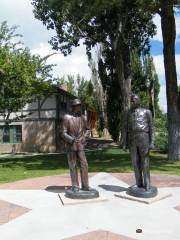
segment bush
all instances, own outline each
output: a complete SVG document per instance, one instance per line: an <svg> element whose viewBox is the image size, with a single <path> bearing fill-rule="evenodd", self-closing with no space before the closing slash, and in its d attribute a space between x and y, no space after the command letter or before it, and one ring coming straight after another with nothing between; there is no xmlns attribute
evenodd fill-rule
<svg viewBox="0 0 180 240"><path fill-rule="evenodd" d="M168 148L168 137L167 120L167 114L161 113L155 121L155 147L159 150L166 152L167 152Z"/></svg>
<svg viewBox="0 0 180 240"><path fill-rule="evenodd" d="M155 137L155 145L156 149L160 150L166 153L167 153L168 147L168 138L167 134L166 134L162 132L156 132Z"/></svg>

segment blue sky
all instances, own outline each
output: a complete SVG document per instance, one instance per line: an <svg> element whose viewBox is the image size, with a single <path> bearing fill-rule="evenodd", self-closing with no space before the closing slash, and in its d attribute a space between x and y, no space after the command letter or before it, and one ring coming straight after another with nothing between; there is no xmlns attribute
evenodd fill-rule
<svg viewBox="0 0 180 240"><path fill-rule="evenodd" d="M41 22L35 19L32 12L32 7L29 0L0 0L0 22L7 20L9 26L15 25L19 25L18 32L22 34L23 36L22 40L26 46L30 49L32 53L40 54L42 56L52 53L51 47L48 42L53 34L53 32L46 29ZM62 76L69 73L75 75L79 73L87 78L90 78L91 74L90 70L88 66L88 61L85 52L84 46L73 49L73 52L70 56L66 57L59 53L53 56L49 59L49 63L57 64L57 67L54 68L54 75ZM155 67L159 77L161 85L160 97L160 105L163 110L166 111L166 93L164 72L163 57L163 45L162 38L160 21L160 17L158 15L154 17L154 21L157 26L157 35L152 39L151 43L152 47L151 52L154 58ZM176 51L177 67L178 81L180 85L180 15L176 15L176 26L177 34Z"/></svg>

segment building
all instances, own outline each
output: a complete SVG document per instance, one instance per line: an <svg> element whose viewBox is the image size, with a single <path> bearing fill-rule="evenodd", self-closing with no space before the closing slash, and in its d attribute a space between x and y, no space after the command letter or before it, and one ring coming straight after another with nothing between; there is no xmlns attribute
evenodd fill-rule
<svg viewBox="0 0 180 240"><path fill-rule="evenodd" d="M26 105L22 110L17 113L12 113L10 119L13 121L7 126L2 116L0 119L0 152L3 153L30 152L58 152L62 150L63 145L62 140L60 136L60 129L62 117L64 114L70 110L70 101L75 97L62 88L56 86L53 94L45 99L34 102Z"/></svg>

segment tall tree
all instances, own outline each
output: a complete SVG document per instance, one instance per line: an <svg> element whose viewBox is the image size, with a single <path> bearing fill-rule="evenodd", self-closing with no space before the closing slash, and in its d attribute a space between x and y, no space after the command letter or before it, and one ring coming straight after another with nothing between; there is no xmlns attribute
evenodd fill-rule
<svg viewBox="0 0 180 240"><path fill-rule="evenodd" d="M131 53L131 63L132 79L132 92L139 95L141 99L142 103L142 104L144 107L148 107L148 87L148 83L147 78L145 72L146 72L144 68L143 59L141 55L140 56L137 50L133 50Z"/></svg>
<svg viewBox="0 0 180 240"><path fill-rule="evenodd" d="M159 103L158 105L159 98L160 86L158 76L156 72L155 67L153 62L153 58L149 53L144 55L139 55L136 49L131 54L131 59L132 81L132 92L133 92L137 94L141 97L142 103L143 106L150 109L151 110L154 117L159 111Z"/></svg>
<svg viewBox="0 0 180 240"><path fill-rule="evenodd" d="M143 61L144 67L143 65L144 71L144 72L146 79L148 89L147 92L148 106L151 111L152 111L152 115L154 116L155 119L156 112L160 111L159 110L159 106L158 103L159 99L160 85L157 73L153 62L153 57L149 55L151 54L146 54L144 57Z"/></svg>
<svg viewBox="0 0 180 240"><path fill-rule="evenodd" d="M163 43L164 47L163 51L164 57L164 62L166 82L167 107L168 127L168 159L172 161L179 160L180 158L180 116L179 99L180 97L178 91L177 75L176 70L175 51L176 29L175 19L174 12L174 8L180 6L180 0L143 0L145 1L140 1L142 6L143 6L144 10L155 14L159 14L161 18L161 24L163 39Z"/></svg>
<svg viewBox="0 0 180 240"><path fill-rule="evenodd" d="M164 52L164 61L166 81L167 104L168 122L168 134L169 132L168 139L169 147L168 156L169 160L180 160L180 111L179 102L180 94L178 91L178 87L176 67L175 52L175 48L176 30L174 12L174 0L165 0L167 1L160 0L160 5L161 9L160 13L163 39L164 47L163 54Z"/></svg>
<svg viewBox="0 0 180 240"><path fill-rule="evenodd" d="M115 140L118 139L122 113L128 109L129 105L129 98L131 86L130 53L130 49L135 46L141 49L146 47L149 48L149 36L154 34L154 26L152 22L152 14L144 12L139 6L139 0L113 0L115 1L85 0L58 0L60 1L53 0L49 1L39 0L32 0L34 7L35 17L43 21L49 30L51 28L56 30L57 35L51 39L50 43L51 43L54 49L60 50L66 55L72 52L72 46L78 47L81 39L84 39L84 43L86 47L89 58L91 50L97 43L101 43L103 46L102 56L99 62L99 75L105 90L107 90L108 119L110 132Z"/></svg>
<svg viewBox="0 0 180 240"><path fill-rule="evenodd" d="M102 53L101 45L97 45L96 50L95 52L94 50L94 57L93 55L91 60L90 58L89 64L92 73L91 80L95 89L96 96L99 108L99 129L103 134L104 138L105 137L110 134L108 134L108 128L107 109L107 93L103 88L102 83L99 76L98 67L98 63L101 58L101 51Z"/></svg>

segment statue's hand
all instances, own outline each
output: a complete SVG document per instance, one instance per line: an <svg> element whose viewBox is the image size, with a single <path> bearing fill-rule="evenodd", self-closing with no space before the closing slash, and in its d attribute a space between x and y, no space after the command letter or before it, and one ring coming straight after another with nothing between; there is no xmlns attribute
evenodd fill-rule
<svg viewBox="0 0 180 240"><path fill-rule="evenodd" d="M91 135L91 130L87 129L89 130L86 130L85 137L89 138Z"/></svg>
<svg viewBox="0 0 180 240"><path fill-rule="evenodd" d="M74 145L74 144L79 142L80 140L78 138L74 138L72 142L72 145Z"/></svg>
<svg viewBox="0 0 180 240"><path fill-rule="evenodd" d="M76 137L74 142L77 143L81 142L79 141L81 140L77 138Z"/></svg>

